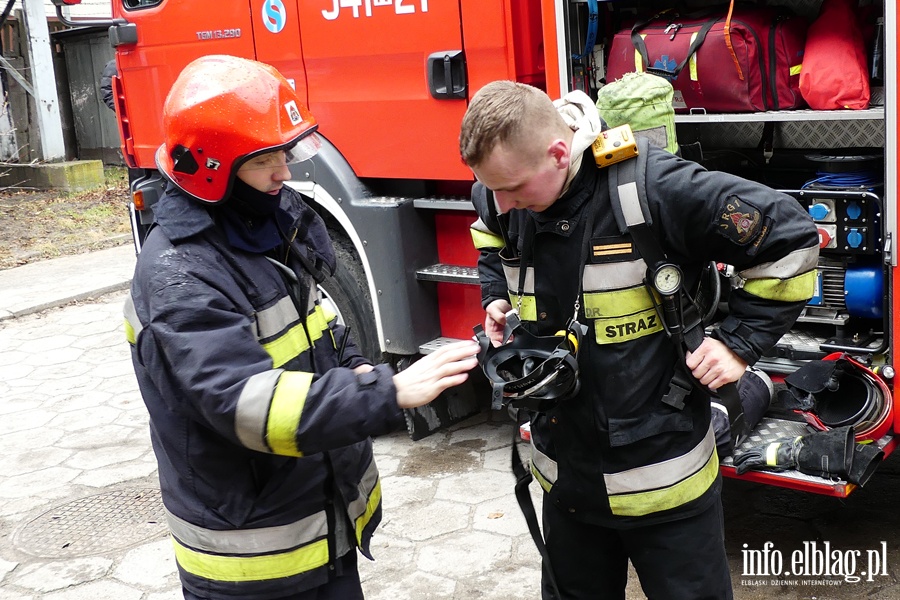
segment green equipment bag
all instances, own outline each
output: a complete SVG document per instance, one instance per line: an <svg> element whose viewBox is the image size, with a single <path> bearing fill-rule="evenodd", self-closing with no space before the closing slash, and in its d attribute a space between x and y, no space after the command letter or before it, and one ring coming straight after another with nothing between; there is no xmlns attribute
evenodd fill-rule
<svg viewBox="0 0 900 600"><path fill-rule="evenodd" d="M679 150L677 142L672 101L674 93L672 85L664 78L644 72L624 74L621 78L602 87L599 91L596 105L600 115L610 128L628 124L636 136L647 138L650 143L674 154Z"/></svg>

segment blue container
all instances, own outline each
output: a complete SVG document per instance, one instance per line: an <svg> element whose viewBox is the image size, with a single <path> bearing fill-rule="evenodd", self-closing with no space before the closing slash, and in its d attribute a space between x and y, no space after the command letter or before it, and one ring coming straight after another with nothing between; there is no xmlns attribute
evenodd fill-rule
<svg viewBox="0 0 900 600"><path fill-rule="evenodd" d="M845 301L847 309L850 315L855 317L881 319L883 315L884 289L884 282L882 270L877 266L855 266L847 269L844 284Z"/></svg>

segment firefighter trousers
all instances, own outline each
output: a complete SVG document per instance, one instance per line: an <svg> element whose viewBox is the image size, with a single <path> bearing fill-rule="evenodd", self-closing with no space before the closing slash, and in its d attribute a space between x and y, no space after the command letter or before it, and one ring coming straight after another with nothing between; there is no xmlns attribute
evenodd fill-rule
<svg viewBox="0 0 900 600"><path fill-rule="evenodd" d="M562 600L580 600L597 599L624 600L629 558L635 569L644 593L651 600L731 600L733 596L729 568L724 543L724 528L721 498L718 494L710 507L701 513L684 519L629 529L615 529L589 524L573 519L570 514L554 505L545 494L543 505L543 529L550 560ZM546 581L542 585L542 600L554 600Z"/></svg>

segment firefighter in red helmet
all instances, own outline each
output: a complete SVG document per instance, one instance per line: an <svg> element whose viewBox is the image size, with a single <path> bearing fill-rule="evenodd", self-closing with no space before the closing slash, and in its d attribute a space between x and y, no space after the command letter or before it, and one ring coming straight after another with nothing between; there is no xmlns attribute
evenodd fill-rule
<svg viewBox="0 0 900 600"><path fill-rule="evenodd" d="M475 364L475 342L460 342L425 357L397 375L387 365L372 365L348 336L348 330L318 301L317 286L335 272L336 258L323 219L285 183L291 176L288 164L313 157L319 145L316 122L287 81L269 65L229 56L207 56L190 63L177 79L164 105L165 141L156 153L157 164L169 181L164 197L154 206L155 220L139 256L125 312L134 368L151 421L151 436L159 467L160 484L185 598L354 599L363 597L356 562L357 550L369 558L369 540L381 517L381 490L370 438L404 425L402 409L426 404L447 388L462 382Z"/></svg>

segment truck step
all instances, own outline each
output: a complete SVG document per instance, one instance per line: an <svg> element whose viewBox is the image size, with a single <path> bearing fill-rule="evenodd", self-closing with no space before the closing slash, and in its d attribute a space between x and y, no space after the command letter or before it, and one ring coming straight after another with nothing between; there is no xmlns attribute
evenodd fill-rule
<svg viewBox="0 0 900 600"><path fill-rule="evenodd" d="M844 498L848 496L857 486L840 478L830 479L805 474L793 469L780 472L752 470L738 476L733 465L733 457L728 457L721 461L720 471L723 476L770 484L793 489ZM735 454L739 455L756 446L762 446L783 439L790 439L809 434L810 430L805 422L769 417L764 417L743 443L735 450ZM898 442L891 433L875 443L885 452L885 459L895 448Z"/></svg>
<svg viewBox="0 0 900 600"><path fill-rule="evenodd" d="M472 203L468 198L460 197L440 197L418 198L414 199L414 207L418 208L436 210L454 210L474 212L474 207Z"/></svg>
<svg viewBox="0 0 900 600"><path fill-rule="evenodd" d="M477 268L443 264L440 263L420 269L416 271L416 279L423 281L432 281L471 284L475 285L479 283Z"/></svg>
<svg viewBox="0 0 900 600"><path fill-rule="evenodd" d="M424 355L429 354L449 344L461 341L461 339L446 337L439 337L431 341L423 344L419 346L419 352Z"/></svg>

